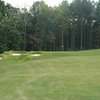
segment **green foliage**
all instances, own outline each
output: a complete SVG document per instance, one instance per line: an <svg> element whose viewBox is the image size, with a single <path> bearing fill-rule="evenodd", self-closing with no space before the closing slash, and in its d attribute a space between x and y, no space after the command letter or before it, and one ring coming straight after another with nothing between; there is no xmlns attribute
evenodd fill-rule
<svg viewBox="0 0 100 100"><path fill-rule="evenodd" d="M21 10L10 5L11 4L6 4L2 1L0 0L0 52L2 52L12 50L18 50L29 51L33 50L40 51L47 51L74 50L75 50L95 49L100 47L100 1L96 3L94 1L86 0L73 0L71 4L69 4L67 0L63 0L58 7L50 7L43 1L35 1L29 11L25 8L21 9Z"/></svg>

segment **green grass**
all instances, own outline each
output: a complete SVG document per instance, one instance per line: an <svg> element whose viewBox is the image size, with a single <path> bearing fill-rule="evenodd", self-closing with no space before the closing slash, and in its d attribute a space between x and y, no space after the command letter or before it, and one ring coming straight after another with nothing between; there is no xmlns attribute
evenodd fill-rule
<svg viewBox="0 0 100 100"><path fill-rule="evenodd" d="M3 53L5 54L0 55L0 57L3 57L3 60L0 60L0 100L100 100L100 50L90 50L92 51L88 51L64 52L21 52L23 55L19 57L12 57L11 55L14 51ZM30 55L34 53L39 53L42 55L39 57L31 57Z"/></svg>

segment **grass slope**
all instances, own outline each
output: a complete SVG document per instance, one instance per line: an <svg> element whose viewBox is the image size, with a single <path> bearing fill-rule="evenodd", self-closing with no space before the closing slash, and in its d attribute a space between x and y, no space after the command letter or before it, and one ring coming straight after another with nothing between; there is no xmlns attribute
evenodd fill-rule
<svg viewBox="0 0 100 100"><path fill-rule="evenodd" d="M0 56L3 57L3 60L0 60L0 100L100 100L100 50L93 50L89 51L71 52L37 52L41 54L41 57L31 57L30 54L36 53L34 52L25 52L24 51L23 56L17 57L12 57L11 54L12 52L5 53L1 55Z"/></svg>

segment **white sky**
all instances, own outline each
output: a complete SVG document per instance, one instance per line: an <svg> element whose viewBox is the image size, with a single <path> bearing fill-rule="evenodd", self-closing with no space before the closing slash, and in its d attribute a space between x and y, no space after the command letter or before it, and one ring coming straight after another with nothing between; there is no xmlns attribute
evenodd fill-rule
<svg viewBox="0 0 100 100"><path fill-rule="evenodd" d="M28 6L28 7L32 5L34 3L32 2L38 1L42 1L40 0L2 0L4 1L11 4L12 5L16 7L21 7ZM61 1L62 3L62 0L44 0L46 3L47 4L50 6L60 5L59 4ZM70 2L73 0L68 0Z"/></svg>
<svg viewBox="0 0 100 100"><path fill-rule="evenodd" d="M11 4L12 6L17 7L25 7L29 8L33 3L33 2L38 1L42 1L40 0L2 0L4 1ZM57 5L55 6L59 5L60 2L62 2L62 0L44 0L46 3L47 4L50 6L54 6ZM68 0L69 3L73 1L72 0ZM94 0L97 1L99 0Z"/></svg>

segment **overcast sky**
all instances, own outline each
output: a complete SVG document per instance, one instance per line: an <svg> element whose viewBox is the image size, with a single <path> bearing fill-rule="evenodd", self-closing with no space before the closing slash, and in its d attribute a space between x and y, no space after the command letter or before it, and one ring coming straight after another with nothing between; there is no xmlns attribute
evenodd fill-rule
<svg viewBox="0 0 100 100"><path fill-rule="evenodd" d="M32 2L38 1L42 1L40 0L2 0L4 1L11 4L12 6L17 7L25 7L29 8L29 6L30 6L34 3ZM50 6L54 6L57 5L55 6L59 5L60 2L62 2L62 0L43 0ZM72 0L68 0L69 3L73 1ZM97 1L99 0L94 0Z"/></svg>

